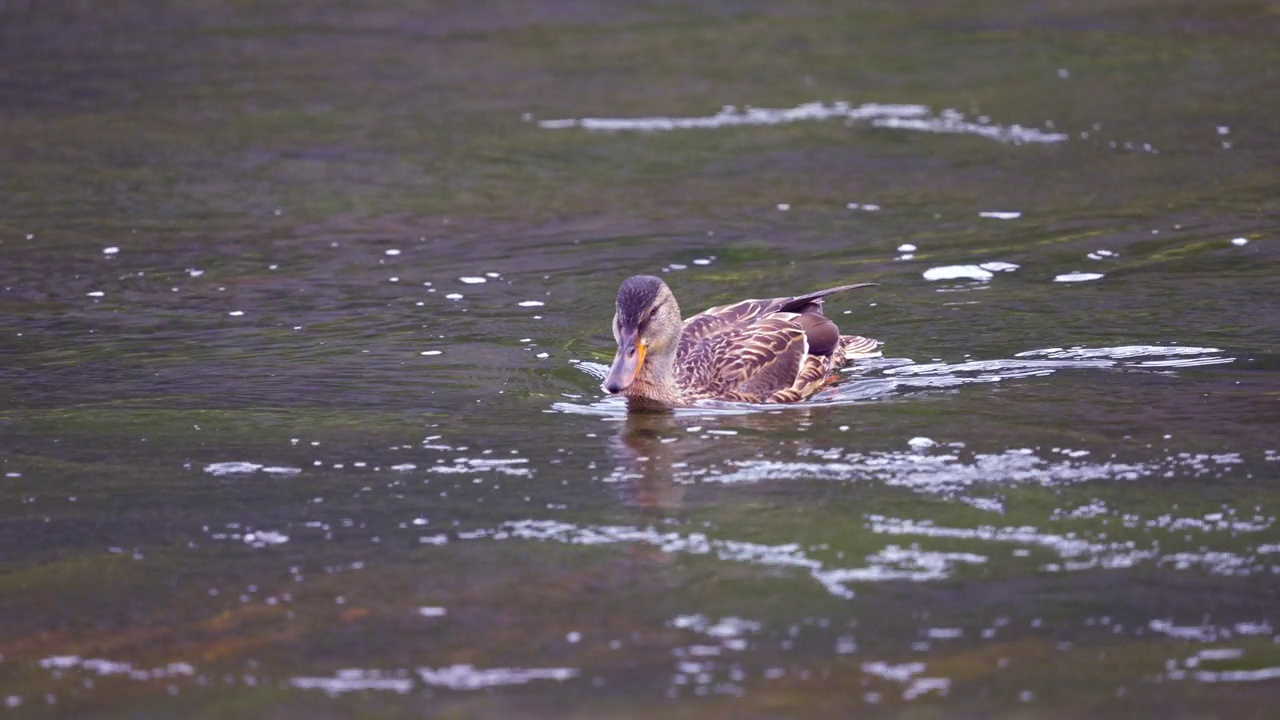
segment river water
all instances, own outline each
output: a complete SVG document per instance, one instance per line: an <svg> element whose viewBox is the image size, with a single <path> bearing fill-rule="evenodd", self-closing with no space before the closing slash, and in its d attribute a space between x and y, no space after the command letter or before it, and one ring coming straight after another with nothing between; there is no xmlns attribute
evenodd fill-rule
<svg viewBox="0 0 1280 720"><path fill-rule="evenodd" d="M1280 695L1280 174L1280 15L1263 2L797 3L373 2L135 2L0 5L0 717L697 717L1268 717ZM859 363L811 402L782 408L723 404L633 417L598 387L614 349L609 324L618 283L636 273L662 274L688 313L726 302L872 280L880 287L830 298L826 310L847 331L883 339L884 357Z"/></svg>

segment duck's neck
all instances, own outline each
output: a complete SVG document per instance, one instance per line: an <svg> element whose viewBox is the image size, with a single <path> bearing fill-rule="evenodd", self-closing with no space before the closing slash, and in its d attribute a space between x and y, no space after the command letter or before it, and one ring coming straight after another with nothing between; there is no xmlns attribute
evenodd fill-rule
<svg viewBox="0 0 1280 720"><path fill-rule="evenodd" d="M669 352L649 355L646 359L638 376L625 392L631 409L665 409L683 404L677 376L674 347L674 342Z"/></svg>

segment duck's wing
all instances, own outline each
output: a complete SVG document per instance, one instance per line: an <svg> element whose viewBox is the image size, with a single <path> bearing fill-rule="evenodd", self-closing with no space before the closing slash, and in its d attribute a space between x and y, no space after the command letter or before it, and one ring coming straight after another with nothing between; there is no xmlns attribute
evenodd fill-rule
<svg viewBox="0 0 1280 720"><path fill-rule="evenodd" d="M680 346L684 354L678 359L682 381L690 395L750 402L765 402L778 391L793 386L809 355L805 330L795 322L795 313L785 313L766 316L735 327L735 332L717 332L697 342Z"/></svg>
<svg viewBox="0 0 1280 720"><path fill-rule="evenodd" d="M774 300L756 300L752 299L728 305L713 307L686 320L683 327L678 350L682 354L710 338L717 335L736 332L749 325L756 319L766 312Z"/></svg>

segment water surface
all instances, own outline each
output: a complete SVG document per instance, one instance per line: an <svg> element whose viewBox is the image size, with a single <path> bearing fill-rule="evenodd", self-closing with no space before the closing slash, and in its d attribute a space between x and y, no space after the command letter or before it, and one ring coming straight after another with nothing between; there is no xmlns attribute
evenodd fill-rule
<svg viewBox="0 0 1280 720"><path fill-rule="evenodd" d="M1276 14L1262 3L950 4L582 3L307 3L294 8L208 1L175 6L0 4L0 592L0 715L100 717L846 717L850 716L1265 717L1280 694L1280 317ZM632 416L599 389L616 286L631 273L662 274L686 309L865 280L881 286L831 299L826 310L847 330L884 340L884 357L859 364L805 405L767 408L715 403L670 414Z"/></svg>

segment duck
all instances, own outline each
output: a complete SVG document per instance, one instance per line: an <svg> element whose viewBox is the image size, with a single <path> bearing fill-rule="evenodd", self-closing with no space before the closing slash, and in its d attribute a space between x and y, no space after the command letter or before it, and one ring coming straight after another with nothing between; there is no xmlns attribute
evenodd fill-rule
<svg viewBox="0 0 1280 720"><path fill-rule="evenodd" d="M794 296L765 299L750 299L711 308L684 320L673 292L660 277L641 275L626 278L618 291L612 329L618 348L602 386L609 394L625 396L630 410L667 410L709 399L753 403L796 403L809 397L826 385L830 376L851 360L879 356L880 341L857 335L842 335L836 324L822 314L823 299L833 294L877 285L873 283L848 284Z"/></svg>

